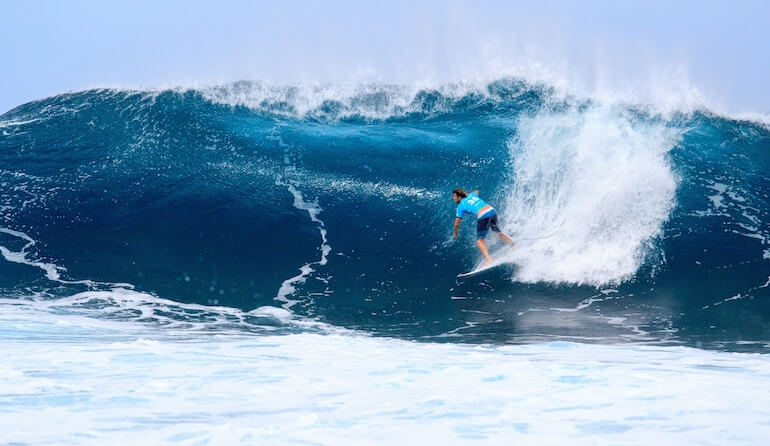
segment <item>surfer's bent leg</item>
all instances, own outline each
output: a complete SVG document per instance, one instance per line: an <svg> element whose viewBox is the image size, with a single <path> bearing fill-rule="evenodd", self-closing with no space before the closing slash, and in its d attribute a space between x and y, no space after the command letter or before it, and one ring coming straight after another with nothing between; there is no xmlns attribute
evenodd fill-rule
<svg viewBox="0 0 770 446"><path fill-rule="evenodd" d="M508 236L501 232L498 226L497 216L495 215L490 218L489 228L494 232L495 232L500 239L507 244L511 245L515 244Z"/></svg>
<svg viewBox="0 0 770 446"><path fill-rule="evenodd" d="M497 232L498 237L504 242L509 245L514 245L515 243L506 235L501 232Z"/></svg>

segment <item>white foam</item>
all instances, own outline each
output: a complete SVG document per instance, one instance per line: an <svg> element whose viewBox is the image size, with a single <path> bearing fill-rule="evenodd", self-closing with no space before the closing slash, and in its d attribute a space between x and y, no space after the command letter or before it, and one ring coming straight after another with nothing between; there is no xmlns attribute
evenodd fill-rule
<svg viewBox="0 0 770 446"><path fill-rule="evenodd" d="M762 444L770 433L768 420L770 360L766 355L711 352L679 347L606 346L556 343L498 347L423 343L350 335L323 335L182 337L139 331L133 325L107 321L97 325L71 317L41 318L1 312L0 317L0 376L0 403L3 407L0 428L4 442L39 444L171 443L206 444L400 444L424 437L437 444L459 444L476 440L487 444Z"/></svg>
<svg viewBox="0 0 770 446"><path fill-rule="evenodd" d="M723 195L726 190L727 186L724 184L719 183L715 183L715 184L708 186L717 192L715 195L708 196L712 203L715 209L726 206L723 203L724 195Z"/></svg>
<svg viewBox="0 0 770 446"><path fill-rule="evenodd" d="M12 251L8 248L4 246L0 246L0 252L7 261L31 266L39 268L44 271L47 279L65 284L79 284L93 287L100 285L119 286L133 289L133 285L122 283L118 284L102 282L97 282L89 280L66 280L61 278L60 271L66 271L66 268L57 265L53 263L37 261L28 259L28 249L36 244L35 240L25 233L7 228L0 227L0 233L5 233L22 239L27 242L20 251Z"/></svg>
<svg viewBox="0 0 770 446"><path fill-rule="evenodd" d="M554 101L575 98L597 102L608 106L645 108L652 113L668 117L676 113L688 113L704 111L732 120L753 122L770 130L770 113L738 111L733 107L727 107L712 99L690 81L680 65L651 70L644 79L635 79L631 88L629 78L617 77L610 82L599 72L590 80L578 79L570 67L545 63L535 59L513 62L489 62L481 73L468 73L463 75L414 77L383 82L364 78L357 78L335 83L320 79L313 81L304 80L280 83L262 78L228 83L203 81L167 82L154 85L129 84L94 84L91 89L103 95L123 93L143 95L148 101L154 101L160 94L170 91L182 94L191 91L200 92L208 101L229 106L241 106L286 116L302 118L323 113L321 108L331 100L340 107L335 112L337 118L356 116L372 119L385 119L422 111L416 107L418 94L425 91L437 92L451 101L469 95L491 98L488 87L492 82L513 80L527 82L531 88L546 89ZM47 117L67 112L78 112L79 108L49 107L44 108ZM448 111L445 104L438 103L430 112L437 113ZM9 127L30 123L36 120L9 121Z"/></svg>
<svg viewBox="0 0 770 446"><path fill-rule="evenodd" d="M32 266L39 268L45 272L47 279L55 281L61 281L59 271L64 269L63 268L51 263L28 260L27 255L27 250L37 243L25 233L7 228L0 227L0 233L5 233L22 239L27 242L20 251L12 251L4 246L0 246L0 252L7 261Z"/></svg>
<svg viewBox="0 0 770 446"><path fill-rule="evenodd" d="M237 336L253 333L295 333L300 331L334 333L346 333L346 329L336 327L313 320L299 317L282 308L263 306L247 312L236 308L178 302L124 287L116 286L110 289L82 291L66 297L51 296L44 292L34 293L16 298L0 298L3 317L10 319L28 318L42 321L51 320L70 325L84 324L90 327L103 328L107 326L120 330L131 330L145 337L229 335ZM78 338L78 333L73 333L74 338Z"/></svg>
<svg viewBox="0 0 770 446"><path fill-rule="evenodd" d="M707 187L717 193L708 197L712 204L710 208L693 212L692 214L701 217L723 217L732 221L734 225L746 231L744 232L734 229L724 230L744 237L760 240L762 248L770 241L770 234L764 228L763 221L766 217L763 212L751 204L756 204L763 199L756 191L741 188L741 182L734 179L730 185L709 180ZM769 250L763 250L763 259L770 258Z"/></svg>
<svg viewBox="0 0 770 446"><path fill-rule="evenodd" d="M300 183L305 187L321 191L333 190L340 192L361 194L380 197L389 200L399 201L406 197L422 199L434 199L438 197L438 193L422 188L404 185L386 181L366 181L339 174L327 173L320 175L314 172L300 167L291 166L282 173L285 182L289 180ZM234 163L227 161L208 164L210 167L218 169L228 176L238 174L251 177L255 174L272 178L277 174L276 170L257 163L244 162Z"/></svg>
<svg viewBox="0 0 770 446"><path fill-rule="evenodd" d="M227 85L206 87L199 89L205 98L215 103L233 106L242 106L289 116L306 117L320 111L324 105L333 102L336 107L336 116L340 118L352 116L359 116L372 119L383 119L423 111L416 107L420 103L415 101L417 94L426 89L434 90L449 98L460 98L472 93L487 96L484 83L472 82L450 83L439 84L419 82L407 85L354 83L350 84L334 84L330 83L318 84L273 85L263 82L239 82ZM439 105L433 112L449 111Z"/></svg>
<svg viewBox="0 0 770 446"><path fill-rule="evenodd" d="M677 142L678 134L660 124L640 124L617 109L606 107L596 107L581 111L573 109L561 114L544 113L535 117L520 119L518 137L509 143L513 162L509 178L512 184L505 193L502 209L504 229L516 238L533 238L514 252L509 260L519 264L515 279L526 282L546 282L600 285L617 283L632 277L637 271L653 246L654 239L662 234L662 227L673 207L677 180L666 154ZM546 233L553 233L547 237L538 236Z"/></svg>
<svg viewBox="0 0 770 446"><path fill-rule="evenodd" d="M298 209L307 211L310 217L311 221L317 224L321 238L321 243L318 249L322 252L319 260L308 263L299 268L300 274L287 279L281 284L275 299L285 303L281 305L287 310L298 302L289 298L289 296L296 292L297 285L304 283L309 275L315 270L311 267L314 265L322 266L326 264L328 256L331 251L331 247L327 242L327 232L324 226L324 222L317 217L322 210L318 203L306 201L300 191L296 189L293 185L285 183L278 177L275 184L286 186L294 199L293 206Z"/></svg>
<svg viewBox="0 0 770 446"><path fill-rule="evenodd" d="M424 91L437 92L450 102L433 104L432 114L450 111L447 106L455 100L471 95L487 99L500 100L490 93L489 86L495 82L525 81L530 88L547 91L552 101L561 101L574 98L593 101L607 106L643 108L654 114L670 117L677 113L691 113L702 110L730 120L754 122L770 130L770 113L737 112L712 100L688 80L687 75L675 67L669 67L666 81L656 74L643 81L639 80L633 89L627 87L629 79L614 79L616 85L585 83L575 78L572 73L546 66L535 61L525 63L507 64L491 67L489 73L443 79L435 78L412 79L409 83L369 83L361 81L346 83L311 82L289 84L272 84L261 80L220 85L193 85L173 88L180 92L190 89L200 91L205 98L215 103L232 106L243 106L256 110L303 118L320 113L326 103L335 102L334 116L338 118L357 116L372 119L385 119L422 111L417 95ZM158 89L144 89L154 93Z"/></svg>
<svg viewBox="0 0 770 446"><path fill-rule="evenodd" d="M404 197L410 197L424 199L434 199L438 197L438 193L421 188L396 184L384 181L379 182L361 181L342 177L336 178L325 178L318 177L311 178L308 184L313 187L324 188L328 190L363 193L372 196L376 196L391 200L403 200Z"/></svg>
<svg viewBox="0 0 770 446"><path fill-rule="evenodd" d="M41 269L48 280L65 285L75 285L86 290L62 297L59 292L52 296L47 289L37 290L26 289L22 295L16 298L0 298L0 304L3 308L2 313L8 316L19 315L27 316L32 315L44 319L50 316L84 318L96 321L103 319L119 319L127 323L135 322L137 327L148 330L162 326L164 330L179 329L185 332L212 332L215 328L217 333L244 333L256 331L271 331L277 328L286 328L295 330L332 331L346 331L315 321L296 317L285 309L263 306L247 312L228 307L184 303L162 298L149 293L134 290L134 285L127 283L115 283L90 280L64 280L59 273L67 269L54 264L29 259L27 250L37 242L24 232L0 227L0 232L22 239L26 243L20 251L13 251L4 246L0 246L0 252L7 261L22 264ZM254 320L253 316L273 320ZM323 248L324 260L329 251ZM205 318L198 318L202 314L206 314Z"/></svg>
<svg viewBox="0 0 770 446"><path fill-rule="evenodd" d="M39 117L34 119L20 120L14 120L0 121L0 129L3 128L21 126L39 121L40 121Z"/></svg>
<svg viewBox="0 0 770 446"><path fill-rule="evenodd" d="M288 320L292 319L293 315L288 311L284 309L270 306L262 306L248 312L251 314L262 316L269 316L277 319L284 320Z"/></svg>
<svg viewBox="0 0 770 446"><path fill-rule="evenodd" d="M703 306L702 309L707 309L713 306L718 306L731 301L738 300L748 297L747 295L744 295L740 293L737 294L732 296L724 299L722 300L709 305ZM759 288L761 287L756 287Z"/></svg>

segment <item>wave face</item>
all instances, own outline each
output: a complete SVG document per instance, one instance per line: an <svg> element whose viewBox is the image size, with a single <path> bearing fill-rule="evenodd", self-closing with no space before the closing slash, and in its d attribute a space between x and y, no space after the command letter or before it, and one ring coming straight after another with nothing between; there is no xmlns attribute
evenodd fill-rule
<svg viewBox="0 0 770 446"><path fill-rule="evenodd" d="M450 85L433 90L383 85L355 87L274 87L246 82L202 90L133 91L97 90L66 94L22 105L0 117L0 243L4 260L0 269L0 294L5 305L44 305L48 310L216 329L255 330L278 325L279 305L292 314L335 326L410 339L462 342L517 343L557 339L607 343L626 342L691 345L718 349L767 351L770 339L770 130L762 124L725 118L704 111L660 114L647 107L603 103L558 95L548 87L505 78L484 86ZM502 229L521 243L506 266L462 282L454 277L477 263L473 223L464 222L459 242L451 242L454 188L479 189L483 198L498 208Z"/></svg>

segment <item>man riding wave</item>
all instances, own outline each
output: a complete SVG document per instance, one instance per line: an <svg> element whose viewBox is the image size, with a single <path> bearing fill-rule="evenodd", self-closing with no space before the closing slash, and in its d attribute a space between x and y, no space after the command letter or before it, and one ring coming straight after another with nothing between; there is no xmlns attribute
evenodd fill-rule
<svg viewBox="0 0 770 446"><path fill-rule="evenodd" d="M498 222L496 210L491 206L484 202L478 195L479 191L475 189L469 196L462 188L458 188L453 191L453 199L457 205L457 210L454 225L454 230L453 237L457 238L460 223L464 215L468 214L476 217L477 225L477 244L485 259L485 264L491 263L492 259L490 256L484 239L490 229L505 243L513 246L515 243L507 236L501 232L498 226Z"/></svg>

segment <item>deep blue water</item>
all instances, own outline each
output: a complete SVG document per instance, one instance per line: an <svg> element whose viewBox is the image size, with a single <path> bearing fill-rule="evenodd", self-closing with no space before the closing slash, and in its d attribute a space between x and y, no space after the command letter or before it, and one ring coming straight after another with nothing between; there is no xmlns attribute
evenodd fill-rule
<svg viewBox="0 0 770 446"><path fill-rule="evenodd" d="M0 117L0 227L31 237L20 264L17 255L28 241L14 232L0 232L6 260L0 260L0 295L9 299L51 301L91 290L109 290L120 284L172 301L250 310L277 305L333 325L400 338L457 342L520 343L557 339L604 343L682 344L715 349L768 351L770 344L770 131L764 124L718 116L706 110L660 113L651 107L607 104L559 95L547 87L506 78L482 87L414 91L398 86L369 86L342 92L296 88L271 88L247 82L204 90L128 91L102 89L64 94L19 106ZM450 191L457 186L476 190L499 211L502 228L522 245L510 264L462 282L455 277L478 262L473 223L464 221L459 241L450 242L454 208ZM209 312L140 314L135 311L114 312L110 317L215 320L218 309ZM61 266L61 281L51 280L34 263ZM90 298L76 305L97 310L118 303Z"/></svg>

